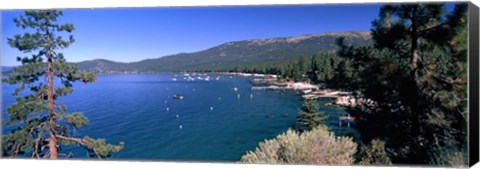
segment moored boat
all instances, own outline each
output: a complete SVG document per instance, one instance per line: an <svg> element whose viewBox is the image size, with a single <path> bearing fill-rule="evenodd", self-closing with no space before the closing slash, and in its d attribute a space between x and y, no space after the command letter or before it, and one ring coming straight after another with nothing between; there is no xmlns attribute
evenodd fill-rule
<svg viewBox="0 0 480 169"><path fill-rule="evenodd" d="M172 98L175 99L180 99L180 100L184 98L183 96L179 95L173 95Z"/></svg>

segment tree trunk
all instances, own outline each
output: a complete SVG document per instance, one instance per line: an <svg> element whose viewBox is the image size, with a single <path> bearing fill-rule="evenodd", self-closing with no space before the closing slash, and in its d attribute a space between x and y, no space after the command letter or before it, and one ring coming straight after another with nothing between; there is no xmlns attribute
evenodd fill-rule
<svg viewBox="0 0 480 169"><path fill-rule="evenodd" d="M412 117L412 139L415 139L412 149L413 148L415 152L411 152L412 159L411 163L418 164L422 163L421 159L423 159L423 154L420 153L424 148L422 137L423 130L422 123L424 119L424 114L422 110L419 102L420 92L418 81L418 66L420 61L420 57L418 49L418 42L419 38L418 31L418 27L416 17L418 6L415 6L412 11L411 20L412 24L411 41L411 76L412 80L411 89L412 93L409 98L410 102L411 110L413 114Z"/></svg>
<svg viewBox="0 0 480 169"><path fill-rule="evenodd" d="M55 127L56 125L56 118L54 110L53 95L53 78L54 74L53 69L53 63L52 54L50 48L50 43L51 41L49 32L47 27L47 33L46 33L48 44L48 49L46 54L48 59L47 63L48 67L48 77L47 95L49 111L49 127L50 125L49 133L50 137L49 141L50 159L57 159L58 155L57 143Z"/></svg>
<svg viewBox="0 0 480 169"><path fill-rule="evenodd" d="M417 7L413 8L413 9L411 21L412 21L411 44L411 63L412 71L413 71L415 75L417 70L419 57L418 49L418 30L416 20L416 15Z"/></svg>

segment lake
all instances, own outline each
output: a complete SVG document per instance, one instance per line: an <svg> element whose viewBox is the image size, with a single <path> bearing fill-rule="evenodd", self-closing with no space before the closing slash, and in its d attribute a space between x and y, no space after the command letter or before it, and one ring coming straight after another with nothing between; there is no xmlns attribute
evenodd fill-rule
<svg viewBox="0 0 480 169"><path fill-rule="evenodd" d="M112 160L145 160L229 162L238 161L246 151L254 150L260 141L273 138L294 126L298 109L303 104L300 96L291 91L251 91L250 78L222 75L208 74L213 78L208 81L203 80L187 81L178 74L119 74L117 75L98 75L95 83L85 84L75 83L73 94L60 99L66 104L68 112L83 112L90 122L87 126L77 129L74 134L79 137L86 135L95 138L106 138L109 143L125 142L125 148L118 153L113 154ZM350 135L355 134L354 130L343 125L338 127L338 113L345 113L342 108L321 106L320 111L324 111L329 117L326 123L337 135ZM11 95L15 87L7 84L2 84L2 119L6 119L6 107L13 103L14 99ZM75 158L86 158L86 152L78 146L64 147L64 150L73 152ZM172 95L182 95L184 99L173 99ZM3 126L3 133L9 129ZM319 101L322 106L325 101Z"/></svg>

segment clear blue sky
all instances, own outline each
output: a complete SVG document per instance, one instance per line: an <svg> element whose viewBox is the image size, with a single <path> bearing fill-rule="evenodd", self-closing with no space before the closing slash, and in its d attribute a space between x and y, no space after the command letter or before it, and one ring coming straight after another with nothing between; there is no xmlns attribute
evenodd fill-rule
<svg viewBox="0 0 480 169"><path fill-rule="evenodd" d="M58 22L75 24L76 29L73 33L76 41L72 46L63 51L68 61L75 62L100 58L116 61L125 62L137 61L149 58L156 58L182 52L194 52L203 50L226 42L250 39L297 36L304 34L314 34L328 32L361 31L368 31L371 26L371 21L378 17L379 4L357 4L355 5L279 6L218 7L134 8L88 9L64 10L64 16L60 18ZM7 38L24 31L14 26L12 19L21 15L23 11L2 11L2 36L1 65L6 66L20 65L15 58L19 56L27 56L10 47L7 43Z"/></svg>
<svg viewBox="0 0 480 169"><path fill-rule="evenodd" d="M85 9L64 10L64 16L58 19L63 23L73 23L77 29L72 33L77 41L64 51L67 61L75 62L100 58L123 62L137 61L149 58L156 58L182 52L194 52L203 50L226 42L251 39L296 36L304 34L313 34L327 32L362 31L368 31L371 25L371 21L377 17L380 5L365 4L361 5L328 5L306 6L261 6L227 7L140 8ZM2 38L1 65L8 66L19 65L15 57L25 55L8 46L6 38L11 37L15 34L24 31L14 26L12 19L21 15L23 11L2 11Z"/></svg>

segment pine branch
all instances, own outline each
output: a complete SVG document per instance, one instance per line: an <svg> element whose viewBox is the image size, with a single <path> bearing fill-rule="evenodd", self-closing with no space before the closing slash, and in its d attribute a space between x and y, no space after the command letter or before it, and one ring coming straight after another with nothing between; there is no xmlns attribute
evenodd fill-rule
<svg viewBox="0 0 480 169"><path fill-rule="evenodd" d="M97 156L98 159L102 159L102 156L100 156L98 151L97 151L96 147L94 147L90 148L88 144L83 140L85 139L76 138L72 137L68 137L60 135L56 135L56 138L62 139L68 141L73 141L77 143L84 148L89 151L90 151L94 152L95 156Z"/></svg>
<svg viewBox="0 0 480 169"><path fill-rule="evenodd" d="M60 135L56 135L56 138L62 139L64 140L77 142L78 144L84 147L86 147L87 146L85 142L84 143L83 139L71 137L67 137Z"/></svg>
<svg viewBox="0 0 480 169"><path fill-rule="evenodd" d="M38 153L39 143L42 139L41 137L36 139L35 138L35 143L34 150L31 157L33 158L35 157L40 158L40 155Z"/></svg>

